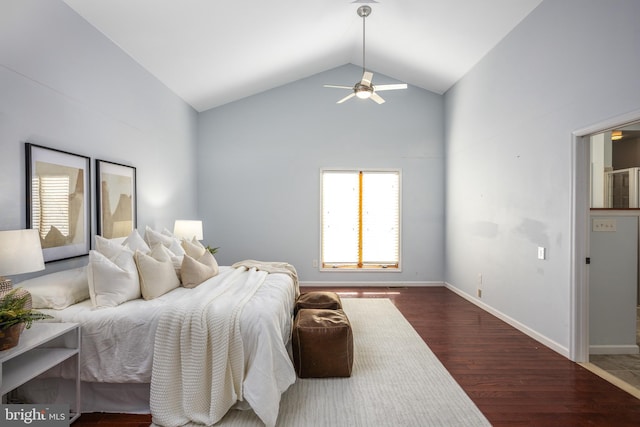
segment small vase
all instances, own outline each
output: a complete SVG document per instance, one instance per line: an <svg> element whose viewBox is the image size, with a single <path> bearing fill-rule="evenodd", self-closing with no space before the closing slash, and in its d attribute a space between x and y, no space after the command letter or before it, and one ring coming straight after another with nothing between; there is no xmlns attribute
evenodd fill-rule
<svg viewBox="0 0 640 427"><path fill-rule="evenodd" d="M14 347L18 344L20 336L24 326L21 322L20 324L16 324L4 329L0 329L0 351L7 350Z"/></svg>

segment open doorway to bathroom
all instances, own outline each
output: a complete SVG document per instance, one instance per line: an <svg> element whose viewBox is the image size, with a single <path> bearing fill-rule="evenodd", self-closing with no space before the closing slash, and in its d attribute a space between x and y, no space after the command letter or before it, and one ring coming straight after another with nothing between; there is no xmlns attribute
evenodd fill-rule
<svg viewBox="0 0 640 427"><path fill-rule="evenodd" d="M640 121L617 128L589 135L590 179L589 204L589 247L591 262L589 268L589 362L618 380L634 388L640 393L640 232Z"/></svg>

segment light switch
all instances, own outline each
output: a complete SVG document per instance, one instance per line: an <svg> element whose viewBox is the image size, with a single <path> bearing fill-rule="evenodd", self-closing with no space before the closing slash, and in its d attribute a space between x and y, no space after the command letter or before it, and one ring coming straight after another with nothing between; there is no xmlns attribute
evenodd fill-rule
<svg viewBox="0 0 640 427"><path fill-rule="evenodd" d="M538 247L538 259L540 260L544 260L545 258L546 252L545 247Z"/></svg>

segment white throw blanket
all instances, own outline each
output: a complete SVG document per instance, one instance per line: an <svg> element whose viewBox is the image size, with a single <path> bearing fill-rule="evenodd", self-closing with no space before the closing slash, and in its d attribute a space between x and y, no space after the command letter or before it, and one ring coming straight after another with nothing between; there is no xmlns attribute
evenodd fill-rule
<svg viewBox="0 0 640 427"><path fill-rule="evenodd" d="M255 269L238 268L230 270L227 276L216 288L204 294L194 302L178 304L161 317L156 332L151 387L150 405L154 424L165 426L179 426L189 423L211 425L219 421L236 402L243 399L244 353L239 318L243 307L264 282L267 273Z"/></svg>
<svg viewBox="0 0 640 427"><path fill-rule="evenodd" d="M293 265L285 262L270 262L251 260L243 260L232 265L232 268L244 267L248 269L254 268L260 271L264 271L270 273L280 273L289 275L293 279L296 292L296 298L300 295L299 286L299 282L296 269Z"/></svg>

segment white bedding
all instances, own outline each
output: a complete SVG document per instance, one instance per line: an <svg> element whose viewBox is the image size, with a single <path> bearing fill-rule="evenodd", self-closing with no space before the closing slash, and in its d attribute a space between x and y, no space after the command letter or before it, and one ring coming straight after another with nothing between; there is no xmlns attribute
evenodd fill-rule
<svg viewBox="0 0 640 427"><path fill-rule="evenodd" d="M188 298L200 298L217 290L231 274L238 274L232 267L220 267L220 274L204 282L194 289L178 288L158 298L147 301L140 299L126 302L116 307L93 310L90 299L61 310L40 310L55 317L57 321L77 322L82 324L81 380L87 382L124 383L151 383L154 340L158 323L163 313L173 304L183 304ZM289 275L276 273L268 275L252 297L247 301L240 315L240 320L245 370L242 385L244 398L267 425L273 424L277 418L280 396L297 378L286 348L291 333L293 305L298 291L297 284ZM70 365L63 366L59 375L72 379L75 373Z"/></svg>

